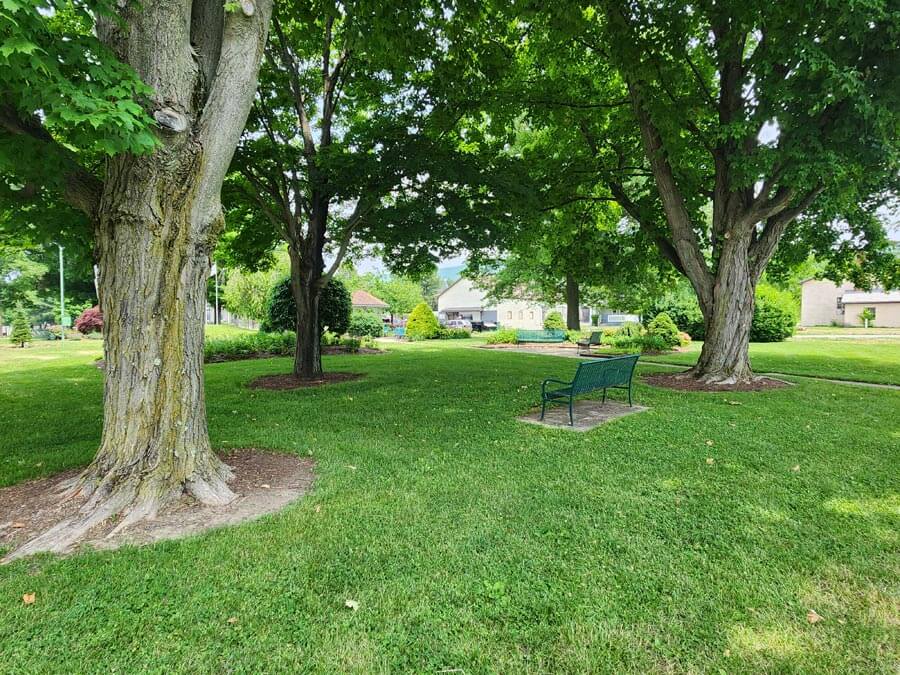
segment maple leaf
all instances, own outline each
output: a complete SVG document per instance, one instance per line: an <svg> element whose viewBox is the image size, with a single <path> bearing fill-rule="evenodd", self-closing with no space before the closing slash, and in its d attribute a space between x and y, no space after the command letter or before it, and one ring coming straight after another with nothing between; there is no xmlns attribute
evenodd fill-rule
<svg viewBox="0 0 900 675"><path fill-rule="evenodd" d="M823 617L818 614L815 610L809 610L806 616L807 620L810 624L815 624L819 622L823 621Z"/></svg>
<svg viewBox="0 0 900 675"><path fill-rule="evenodd" d="M35 603L36 595L35 593L26 593L22 595L22 600L25 605L31 605Z"/></svg>
<svg viewBox="0 0 900 675"><path fill-rule="evenodd" d="M359 604L356 600L349 599L345 601L345 607L352 609L355 613L359 608Z"/></svg>

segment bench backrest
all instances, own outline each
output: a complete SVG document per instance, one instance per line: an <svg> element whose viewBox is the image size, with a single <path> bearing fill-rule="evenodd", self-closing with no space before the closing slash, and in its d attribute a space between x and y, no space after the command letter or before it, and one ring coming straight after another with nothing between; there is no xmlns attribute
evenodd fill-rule
<svg viewBox="0 0 900 675"><path fill-rule="evenodd" d="M635 366L639 358L639 354L635 354L580 363L572 383L573 394L584 393L602 388L623 385L628 385L631 380Z"/></svg>
<svg viewBox="0 0 900 675"><path fill-rule="evenodd" d="M588 341L590 345L600 345L601 343L602 333L598 331L594 332L591 332L590 336Z"/></svg>
<svg viewBox="0 0 900 675"><path fill-rule="evenodd" d="M518 329L516 332L517 341L524 342L538 342L542 341L555 342L561 342L565 340L566 334L565 330L532 330Z"/></svg>

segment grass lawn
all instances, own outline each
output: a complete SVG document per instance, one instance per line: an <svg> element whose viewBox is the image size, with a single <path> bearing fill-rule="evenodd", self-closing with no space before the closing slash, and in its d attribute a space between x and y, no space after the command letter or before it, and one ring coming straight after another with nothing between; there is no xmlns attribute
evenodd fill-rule
<svg viewBox="0 0 900 675"><path fill-rule="evenodd" d="M234 337L239 335L258 332L255 330L248 329L226 324L207 324L205 327L205 337L208 339L218 339Z"/></svg>
<svg viewBox="0 0 900 675"><path fill-rule="evenodd" d="M900 384L900 341L888 340L832 340L800 339L776 343L750 343L750 354L752 366L756 372L772 372L888 384ZM656 361L692 365L697 361L703 342L694 342L683 352L662 356L646 357Z"/></svg>
<svg viewBox="0 0 900 675"><path fill-rule="evenodd" d="M206 367L211 434L216 447L266 447L315 457L318 476L314 491L283 512L252 523L150 547L25 560L0 569L0 670L7 672L369 672L374 671L455 672L896 672L900 656L900 393L802 381L797 386L763 393L723 394L681 393L638 385L635 399L651 409L584 434L524 425L513 419L536 403L541 378L573 374L575 359L474 349L449 341L395 346L388 355L325 357L326 368L367 373L364 380L290 392L250 391L243 385L254 376L288 371L288 358L215 364ZM91 365L98 345L74 343L24 350L0 349L0 481L3 485L88 462L99 440L101 373ZM23 606L21 595L36 592L36 604ZM813 625L806 618L812 609L824 618Z"/></svg>
<svg viewBox="0 0 900 675"><path fill-rule="evenodd" d="M798 328L798 335L805 335L844 336L864 337L867 335L893 335L900 336L900 328L894 327L881 327L873 326L869 328L859 327L823 326L806 327Z"/></svg>

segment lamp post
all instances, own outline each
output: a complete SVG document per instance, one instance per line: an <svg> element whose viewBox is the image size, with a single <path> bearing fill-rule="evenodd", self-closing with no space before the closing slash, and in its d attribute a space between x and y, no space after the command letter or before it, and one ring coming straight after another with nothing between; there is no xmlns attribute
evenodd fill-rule
<svg viewBox="0 0 900 675"><path fill-rule="evenodd" d="M59 249L59 268L60 290L60 317L61 337L64 342L65 340L65 309L64 286L64 256L63 252L64 248L61 244L57 244Z"/></svg>

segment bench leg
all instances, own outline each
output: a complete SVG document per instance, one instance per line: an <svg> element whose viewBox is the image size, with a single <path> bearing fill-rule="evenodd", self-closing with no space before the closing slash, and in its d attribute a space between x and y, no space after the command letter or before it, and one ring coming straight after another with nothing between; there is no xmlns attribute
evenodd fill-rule
<svg viewBox="0 0 900 675"><path fill-rule="evenodd" d="M629 380L628 393L628 398L629 406L632 407L632 385L630 381Z"/></svg>
<svg viewBox="0 0 900 675"><path fill-rule="evenodd" d="M542 421L544 420L546 404L546 399L542 399L542 404L540 420Z"/></svg>
<svg viewBox="0 0 900 675"><path fill-rule="evenodd" d="M569 397L569 408L570 426L574 426L573 407L573 397Z"/></svg>
<svg viewBox="0 0 900 675"><path fill-rule="evenodd" d="M607 390L605 387L603 390L603 394L602 398L601 405L604 405L605 403L606 398L607 394Z"/></svg>

